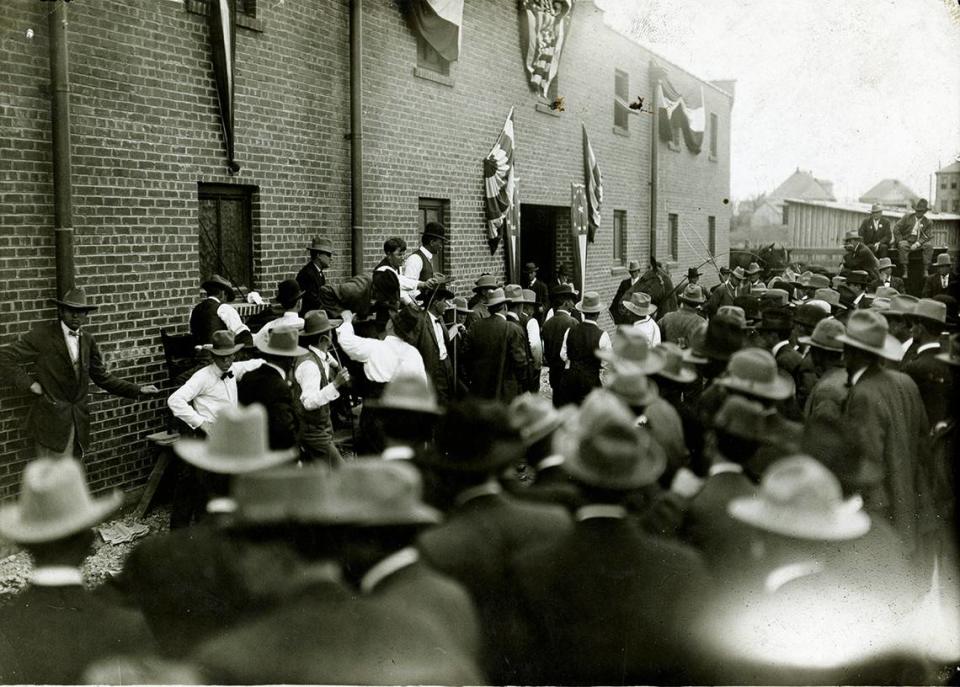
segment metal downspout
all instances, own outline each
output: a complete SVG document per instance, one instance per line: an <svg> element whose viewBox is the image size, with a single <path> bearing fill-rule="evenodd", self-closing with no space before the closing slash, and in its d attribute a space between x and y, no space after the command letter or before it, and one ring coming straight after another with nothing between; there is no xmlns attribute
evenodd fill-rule
<svg viewBox="0 0 960 687"><path fill-rule="evenodd" d="M362 105L362 0L350 0L350 113L351 129L350 133L351 149L351 243L352 275L359 275L363 270L363 188Z"/></svg>
<svg viewBox="0 0 960 687"><path fill-rule="evenodd" d="M653 95L653 110L651 157L650 198L650 254L651 260L655 260L657 252L657 220L658 198L658 160L659 138L659 104L658 97L659 67L652 61L650 67L651 84Z"/></svg>
<svg viewBox="0 0 960 687"><path fill-rule="evenodd" d="M51 82L54 215L54 227L57 291L59 298L74 287L75 270L73 244L72 199L70 95L67 30L68 26L66 2L57 1L49 15L49 41Z"/></svg>

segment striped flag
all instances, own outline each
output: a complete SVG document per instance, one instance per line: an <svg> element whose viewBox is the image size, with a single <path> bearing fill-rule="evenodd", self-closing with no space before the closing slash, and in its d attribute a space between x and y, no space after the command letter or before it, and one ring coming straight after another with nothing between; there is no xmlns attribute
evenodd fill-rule
<svg viewBox="0 0 960 687"><path fill-rule="evenodd" d="M521 36L524 58L530 86L541 96L546 98L552 82L557 75L561 55L570 23L570 17L573 6L573 0L521 0Z"/></svg>
<svg viewBox="0 0 960 687"><path fill-rule="evenodd" d="M577 250L575 254L575 273L574 278L580 294L585 290L585 278L588 229L589 225L586 193L584 185L571 183L571 227L572 237Z"/></svg>
<svg viewBox="0 0 960 687"><path fill-rule="evenodd" d="M674 89L667 79L663 78L657 81L657 92L659 103L659 128L661 140L668 141L672 139L674 128L680 128L688 149L696 155L701 151L704 136L705 124L705 111L703 91L700 87L700 103L698 107L691 107L684 96Z"/></svg>
<svg viewBox="0 0 960 687"><path fill-rule="evenodd" d="M464 0L413 0L409 7L409 17L416 30L425 41L439 53L442 58L450 62L458 61L462 35L462 20Z"/></svg>
<svg viewBox="0 0 960 687"><path fill-rule="evenodd" d="M595 234L600 225L601 219L601 208L603 197L602 176L587 135L585 125L582 125L583 133L584 174L588 213L588 229L587 238L590 243L594 242Z"/></svg>
<svg viewBox="0 0 960 687"><path fill-rule="evenodd" d="M519 217L518 192L515 175L514 156L515 143L514 134L513 109L512 107L501 132L493 148L483 161L483 166L485 197L485 214L487 229L487 238L492 254L496 249L505 230L510 228L512 218L518 223L513 228L515 236L519 234Z"/></svg>

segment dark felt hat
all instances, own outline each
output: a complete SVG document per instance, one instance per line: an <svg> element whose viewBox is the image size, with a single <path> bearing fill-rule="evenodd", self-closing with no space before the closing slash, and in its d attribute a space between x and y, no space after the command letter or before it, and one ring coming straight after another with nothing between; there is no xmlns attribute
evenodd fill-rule
<svg viewBox="0 0 960 687"><path fill-rule="evenodd" d="M425 226L423 234L425 236L446 240L446 229L440 222L428 222Z"/></svg>
<svg viewBox="0 0 960 687"><path fill-rule="evenodd" d="M524 452L524 446L519 436L511 427L506 407L501 403L479 399L470 399L450 405L438 435L438 450L416 456L415 461L424 465L452 472L491 473L520 460Z"/></svg>
<svg viewBox="0 0 960 687"><path fill-rule="evenodd" d="M692 267L687 269L687 279L690 280L701 277L702 273L695 268Z"/></svg>
<svg viewBox="0 0 960 687"><path fill-rule="evenodd" d="M96 310L98 306L88 302L85 292L82 288L77 287L67 291L62 298L58 299L54 298L49 300L51 303L75 310L88 311Z"/></svg>
<svg viewBox="0 0 960 687"><path fill-rule="evenodd" d="M231 282L218 274L214 274L201 283L201 288L205 290L210 290L210 286L216 289L225 289L232 300L234 291L234 287Z"/></svg>

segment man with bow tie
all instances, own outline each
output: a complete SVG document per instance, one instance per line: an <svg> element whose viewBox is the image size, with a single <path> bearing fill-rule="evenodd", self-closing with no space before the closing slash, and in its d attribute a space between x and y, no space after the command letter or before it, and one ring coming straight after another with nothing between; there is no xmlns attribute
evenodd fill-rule
<svg viewBox="0 0 960 687"><path fill-rule="evenodd" d="M0 349L0 374L22 392L29 392L36 397L27 421L27 433L35 441L37 458L80 457L88 449L90 436L89 385L91 381L109 393L133 399L160 393L154 385L141 386L113 375L107 370L95 340L84 327L90 312L99 307L89 303L82 288L73 288L60 299L50 299L58 308L58 321L40 323L17 341ZM32 374L28 373L26 366L33 363Z"/></svg>

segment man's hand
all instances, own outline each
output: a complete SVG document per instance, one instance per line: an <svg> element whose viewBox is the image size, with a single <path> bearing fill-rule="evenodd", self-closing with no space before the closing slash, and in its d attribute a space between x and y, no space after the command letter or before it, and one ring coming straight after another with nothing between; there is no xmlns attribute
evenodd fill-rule
<svg viewBox="0 0 960 687"><path fill-rule="evenodd" d="M336 388L339 388L350 383L350 376L349 372L345 369L340 369L337 374L333 382Z"/></svg>
<svg viewBox="0 0 960 687"><path fill-rule="evenodd" d="M451 340L459 334L466 334L466 328L464 324L460 323L454 323L448 330L448 336Z"/></svg>
<svg viewBox="0 0 960 687"><path fill-rule="evenodd" d="M34 394L40 396L43 394L43 390L39 382L33 382L30 387L30 391Z"/></svg>
<svg viewBox="0 0 960 687"><path fill-rule="evenodd" d="M918 242L914 242L911 246L911 250L916 250L921 247L919 246L922 245Z"/></svg>
<svg viewBox="0 0 960 687"><path fill-rule="evenodd" d="M154 385L146 385L139 388L140 395L156 395L162 392Z"/></svg>
<svg viewBox="0 0 960 687"><path fill-rule="evenodd" d="M341 319L344 324L352 323L354 318L354 314L349 310L343 310L341 313Z"/></svg>

